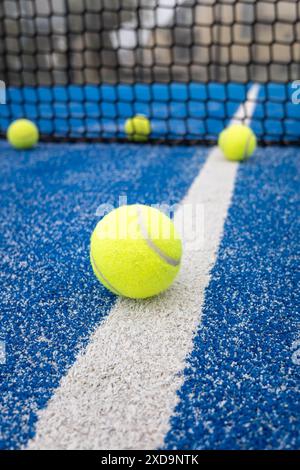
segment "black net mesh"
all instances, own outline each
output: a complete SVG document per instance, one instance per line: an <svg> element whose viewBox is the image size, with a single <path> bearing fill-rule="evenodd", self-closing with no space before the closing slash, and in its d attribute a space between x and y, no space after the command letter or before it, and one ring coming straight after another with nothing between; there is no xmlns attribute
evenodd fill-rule
<svg viewBox="0 0 300 470"><path fill-rule="evenodd" d="M258 84L258 91L255 97L255 109L251 125L262 143L283 143L300 142L300 93L298 93L300 74L300 3L296 0L89 0L3 0L0 4L0 78L2 82L2 102L6 86L6 104L0 104L0 133L4 133L12 120L25 116L36 122L44 139L98 140L125 139L124 126L126 119L136 114L142 114L150 118L152 129L151 140L162 142L206 142L215 141L219 133L243 104L253 84ZM245 106L240 120L247 118L247 107Z"/></svg>

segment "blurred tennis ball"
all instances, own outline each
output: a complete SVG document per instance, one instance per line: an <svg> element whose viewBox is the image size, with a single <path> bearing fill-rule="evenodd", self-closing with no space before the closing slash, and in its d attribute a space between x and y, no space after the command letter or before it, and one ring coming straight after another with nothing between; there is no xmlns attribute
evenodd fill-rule
<svg viewBox="0 0 300 470"><path fill-rule="evenodd" d="M98 223L91 236L90 258L94 273L98 279L104 286L117 295L133 298L146 298L156 295L165 290L172 284L180 268L182 249L181 241L170 218L155 208L143 205L138 204L120 207L110 212Z"/></svg>
<svg viewBox="0 0 300 470"><path fill-rule="evenodd" d="M143 142L147 141L149 136L151 132L151 125L149 119L145 116L141 115L137 115L132 118L127 119L125 123L125 132L130 140L138 142Z"/></svg>
<svg viewBox="0 0 300 470"><path fill-rule="evenodd" d="M233 161L242 161L250 157L253 153L256 147L256 137L254 133L248 126L241 124L233 124L227 128L222 131L219 135L218 144L227 159Z"/></svg>
<svg viewBox="0 0 300 470"><path fill-rule="evenodd" d="M14 148L19 149L29 149L36 145L39 139L39 132L37 127L34 123L29 120L25 119L19 119L11 123L7 131L7 138L9 142Z"/></svg>

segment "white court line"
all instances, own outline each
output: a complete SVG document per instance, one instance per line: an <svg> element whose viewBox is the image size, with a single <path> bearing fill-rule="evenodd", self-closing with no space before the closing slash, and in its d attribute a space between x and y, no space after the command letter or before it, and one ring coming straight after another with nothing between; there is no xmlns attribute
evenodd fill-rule
<svg viewBox="0 0 300 470"><path fill-rule="evenodd" d="M169 420L178 402L177 392L183 382L183 373L187 356L192 350L194 335L200 322L205 290L210 280L210 272L215 262L225 220L232 196L238 164L225 161L218 148L214 148L181 204L204 204L205 244L192 251L186 249L180 276L171 289L159 297L144 301L135 301L127 299L119 299L106 320L97 328L85 350L77 359L50 400L46 409L40 411L36 436L28 445L29 449L153 449L163 446L164 438L169 429ZM247 98L249 103L241 105L250 118L252 114L259 87L255 84L250 90ZM236 116L244 118L243 112L239 109Z"/></svg>

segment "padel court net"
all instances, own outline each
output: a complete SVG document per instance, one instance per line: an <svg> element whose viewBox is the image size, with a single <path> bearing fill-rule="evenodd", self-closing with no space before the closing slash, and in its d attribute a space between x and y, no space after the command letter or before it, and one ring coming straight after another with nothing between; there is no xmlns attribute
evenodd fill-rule
<svg viewBox="0 0 300 470"><path fill-rule="evenodd" d="M245 102L248 91L255 82L259 85L251 125L261 143L300 143L300 3L296 0L108 0L5 0L0 3L0 133L3 137L12 120L25 117L32 120L38 125L43 140L97 141L125 140L124 124L127 119L137 114L146 115L151 122L152 132L150 138L153 142L199 143L215 142L220 131L227 125L239 106ZM248 119L246 106L241 120Z"/></svg>

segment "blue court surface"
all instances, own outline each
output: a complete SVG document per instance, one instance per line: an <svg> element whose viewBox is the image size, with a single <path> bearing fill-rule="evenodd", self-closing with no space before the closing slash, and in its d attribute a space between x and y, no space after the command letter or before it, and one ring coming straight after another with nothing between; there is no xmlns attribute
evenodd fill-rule
<svg viewBox="0 0 300 470"><path fill-rule="evenodd" d="M1 209L0 213L1 253L1 307L0 338L2 346L2 360L0 366L0 402L1 424L0 445L1 449L22 448L35 436L38 410L46 407L66 372L89 342L92 333L108 316L117 299L94 278L89 261L89 237L99 217L97 210L101 204L117 205L119 196L126 196L129 203L179 203L185 195L209 156L210 148L195 146L179 147L121 144L41 144L34 150L16 152L3 140L0 144ZM249 161L239 166L233 194L216 260L205 295L202 317L193 340L193 348L187 360L177 406L170 418L170 427L164 438L164 448L169 449L297 449L300 444L299 412L300 402L299 389L300 364L298 351L300 342L299 291L297 267L299 250L299 168L300 149L295 147L259 147Z"/></svg>
<svg viewBox="0 0 300 470"><path fill-rule="evenodd" d="M299 425L299 361L293 359L293 345L299 337L299 287L297 249L299 241L299 149L293 148L283 150L268 148L257 152L255 161L240 167L232 203L225 225L223 238L206 295L202 321L194 341L194 348L185 371L185 381L180 393L180 402L172 419L171 430L165 439L167 448L197 449L299 449L300 430Z"/></svg>

